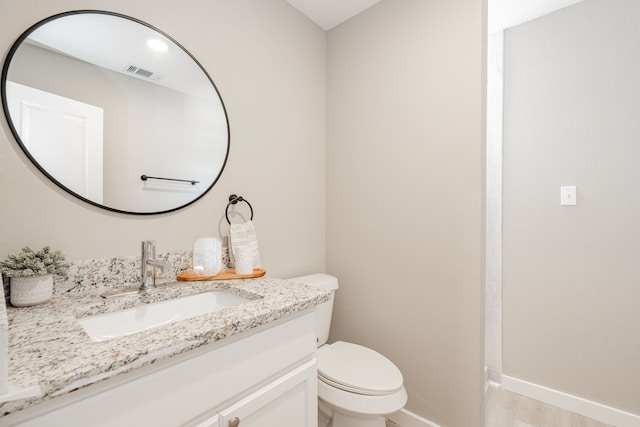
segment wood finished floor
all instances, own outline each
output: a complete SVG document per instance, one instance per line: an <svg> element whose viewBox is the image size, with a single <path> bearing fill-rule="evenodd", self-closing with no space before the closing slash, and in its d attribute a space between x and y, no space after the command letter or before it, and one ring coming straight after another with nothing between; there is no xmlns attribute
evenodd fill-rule
<svg viewBox="0 0 640 427"><path fill-rule="evenodd" d="M574 413L547 404L533 399L494 387L489 387L485 397L485 427L614 427ZM386 427L402 427L392 422L387 420Z"/></svg>
<svg viewBox="0 0 640 427"><path fill-rule="evenodd" d="M594 420L544 403L530 398L493 387L489 387L485 399L485 427L614 427Z"/></svg>

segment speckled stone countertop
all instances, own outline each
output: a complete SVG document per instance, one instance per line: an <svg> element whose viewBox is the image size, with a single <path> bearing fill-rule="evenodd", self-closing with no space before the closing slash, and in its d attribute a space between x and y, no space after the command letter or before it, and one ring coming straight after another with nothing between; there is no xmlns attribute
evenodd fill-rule
<svg viewBox="0 0 640 427"><path fill-rule="evenodd" d="M0 403L0 417L74 390L152 363L157 360L170 357L309 309L329 299L329 292L281 279L264 277L253 279L198 282L180 282L161 291L145 295L137 294L107 299L99 297L104 290L101 286L70 292L55 293L52 300L42 305L20 308L7 307L9 330L9 384L13 387L28 387L38 384L42 393L37 397ZM212 290L221 290L252 300L244 304L123 337L100 342L93 342L78 323L77 318L129 308L145 304Z"/></svg>
<svg viewBox="0 0 640 427"><path fill-rule="evenodd" d="M0 303L0 394L4 394L8 392L8 383L7 379L8 365L8 361L6 356L8 349L8 321L5 304ZM4 294L1 295L4 299Z"/></svg>

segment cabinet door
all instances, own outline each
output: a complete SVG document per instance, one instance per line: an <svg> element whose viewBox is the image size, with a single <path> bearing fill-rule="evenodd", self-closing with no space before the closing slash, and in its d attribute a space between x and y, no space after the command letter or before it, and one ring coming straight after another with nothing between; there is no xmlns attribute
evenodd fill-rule
<svg viewBox="0 0 640 427"><path fill-rule="evenodd" d="M317 427L317 403L316 362L313 360L288 373L243 399L220 413L220 427L280 427L285 426L308 427Z"/></svg>

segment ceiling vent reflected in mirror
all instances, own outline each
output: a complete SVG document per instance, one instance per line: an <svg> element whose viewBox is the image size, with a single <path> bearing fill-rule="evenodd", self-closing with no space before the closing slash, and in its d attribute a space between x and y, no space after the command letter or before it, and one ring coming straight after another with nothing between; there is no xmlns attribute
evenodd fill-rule
<svg viewBox="0 0 640 427"><path fill-rule="evenodd" d="M132 74L153 80L160 80L162 77L162 75L153 72L133 65L128 65L124 71L130 74Z"/></svg>

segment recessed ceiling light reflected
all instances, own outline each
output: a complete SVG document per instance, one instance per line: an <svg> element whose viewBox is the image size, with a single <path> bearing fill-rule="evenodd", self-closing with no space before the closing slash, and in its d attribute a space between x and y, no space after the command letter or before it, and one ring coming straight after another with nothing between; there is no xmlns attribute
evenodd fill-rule
<svg viewBox="0 0 640 427"><path fill-rule="evenodd" d="M153 50L159 52L164 52L168 50L169 49L169 45L165 40L158 38L153 37L155 38L149 38L147 41L147 45Z"/></svg>

